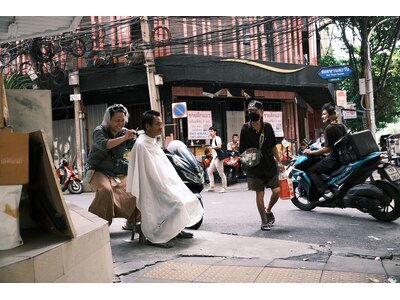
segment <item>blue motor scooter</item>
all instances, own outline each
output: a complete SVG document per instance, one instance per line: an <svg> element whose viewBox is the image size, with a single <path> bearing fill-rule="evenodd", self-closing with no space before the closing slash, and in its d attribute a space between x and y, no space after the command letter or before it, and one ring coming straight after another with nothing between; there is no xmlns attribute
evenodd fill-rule
<svg viewBox="0 0 400 300"><path fill-rule="evenodd" d="M324 180L335 196L332 199L320 202L320 195L314 184L311 180L308 173L308 168L324 158L321 156L300 156L294 162L288 166L292 168L289 174L293 182L294 196L291 200L294 205L303 210L309 211L317 207L324 207L355 208L370 215L378 220L390 222L400 218L400 175L396 167L388 163L381 161L383 156L370 131L366 130L363 131L347 135L335 143L334 149L339 155L342 165L336 170L330 174L321 174Z"/></svg>

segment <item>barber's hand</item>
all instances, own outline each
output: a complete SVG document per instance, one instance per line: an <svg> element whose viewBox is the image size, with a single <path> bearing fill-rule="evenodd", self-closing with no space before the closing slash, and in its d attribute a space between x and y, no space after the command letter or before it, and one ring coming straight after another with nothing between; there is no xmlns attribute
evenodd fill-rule
<svg viewBox="0 0 400 300"><path fill-rule="evenodd" d="M132 129L130 130L126 130L125 134L125 138L126 140L133 139L136 135L136 131Z"/></svg>
<svg viewBox="0 0 400 300"><path fill-rule="evenodd" d="M280 172L284 172L285 171L285 167L282 163L278 163L278 165Z"/></svg>
<svg viewBox="0 0 400 300"><path fill-rule="evenodd" d="M303 152L304 155L310 155L311 151L310 149L305 149Z"/></svg>

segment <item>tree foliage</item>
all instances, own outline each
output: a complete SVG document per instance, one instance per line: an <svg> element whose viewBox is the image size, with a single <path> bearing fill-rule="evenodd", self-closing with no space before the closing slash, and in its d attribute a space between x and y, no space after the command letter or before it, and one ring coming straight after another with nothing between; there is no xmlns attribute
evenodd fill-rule
<svg viewBox="0 0 400 300"><path fill-rule="evenodd" d="M400 51L396 44L400 34L400 17L382 17L361 16L359 17L331 17L331 24L334 24L340 32L340 38L345 45L348 58L342 61L336 61L337 64L347 64L354 70L349 78L339 84L339 89L346 89L348 94L348 99L355 99L358 109L363 110L365 106L358 93L359 79L366 77L365 70L370 67L372 71L376 124L378 128L383 128L386 124L395 120L400 114ZM370 50L371 66L368 65L368 41ZM322 59L320 63L330 62L332 57Z"/></svg>

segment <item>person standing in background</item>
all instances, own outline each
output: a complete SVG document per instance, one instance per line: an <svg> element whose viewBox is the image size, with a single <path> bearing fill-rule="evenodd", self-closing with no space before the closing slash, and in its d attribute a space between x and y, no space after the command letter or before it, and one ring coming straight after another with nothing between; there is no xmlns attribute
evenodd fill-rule
<svg viewBox="0 0 400 300"><path fill-rule="evenodd" d="M208 175L210 183L210 187L206 190L209 192L213 192L215 189L214 172L216 168L221 179L222 189L218 193L225 193L227 190L227 179L224 170L223 160L219 160L216 150L222 148L222 142L221 138L217 134L217 129L211 126L209 129L209 133L212 140L210 148L212 149L212 160L208 169Z"/></svg>

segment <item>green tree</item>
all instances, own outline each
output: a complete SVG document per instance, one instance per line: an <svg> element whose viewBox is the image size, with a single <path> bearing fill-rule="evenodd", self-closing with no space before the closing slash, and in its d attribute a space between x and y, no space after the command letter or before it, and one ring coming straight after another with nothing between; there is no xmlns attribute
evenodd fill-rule
<svg viewBox="0 0 400 300"><path fill-rule="evenodd" d="M368 67L367 51L369 42L373 83L376 123L377 127L381 128L385 127L387 123L393 122L400 114L400 73L399 69L400 59L400 53L396 43L399 38L400 32L400 17L378 17L363 16L359 17L330 17L331 23L325 23L325 25L334 24L340 32L340 37L344 44L348 55L347 59L341 63L348 64L353 70L352 75L347 79L339 84L339 87L347 90L349 99L356 99L357 108L363 110L365 106L364 102L358 94L358 82L359 78L365 78L364 70Z"/></svg>

